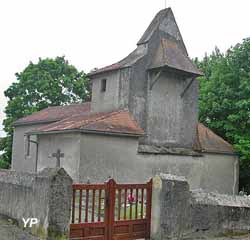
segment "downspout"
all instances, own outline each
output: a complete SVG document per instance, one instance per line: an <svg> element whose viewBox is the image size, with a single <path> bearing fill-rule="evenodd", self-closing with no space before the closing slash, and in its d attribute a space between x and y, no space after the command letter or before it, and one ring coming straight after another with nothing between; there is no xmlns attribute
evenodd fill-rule
<svg viewBox="0 0 250 240"><path fill-rule="evenodd" d="M39 145L37 141L31 140L29 138L29 144L32 143L34 143L36 145L36 149L35 164L35 172L37 172L38 164L38 149Z"/></svg>
<svg viewBox="0 0 250 240"><path fill-rule="evenodd" d="M237 189L236 191L238 179L237 175L238 177L238 160L234 162L234 176L233 191L233 195L236 195L237 193Z"/></svg>

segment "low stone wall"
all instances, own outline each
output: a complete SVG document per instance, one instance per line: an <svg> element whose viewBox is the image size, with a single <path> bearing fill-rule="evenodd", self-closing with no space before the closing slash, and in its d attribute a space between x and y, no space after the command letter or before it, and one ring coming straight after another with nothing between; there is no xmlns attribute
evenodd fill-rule
<svg viewBox="0 0 250 240"><path fill-rule="evenodd" d="M205 232L208 234L217 235L224 234L243 233L250 232L250 196L234 196L211 193L207 193L198 191L196 192L191 192L191 212L192 228L193 232Z"/></svg>
<svg viewBox="0 0 250 240"><path fill-rule="evenodd" d="M32 232L40 236L41 239L56 239L56 237L60 237L67 236L69 230L70 214L72 190L72 180L63 168L57 169L51 169L47 168L37 174L17 172L16 171L0 170L0 214L7 216L18 221L19 226L24 226L22 218L37 218L40 223L32 228Z"/></svg>
<svg viewBox="0 0 250 240"><path fill-rule="evenodd" d="M188 182L185 178L164 174L162 174L154 178L153 183L153 193L152 226L152 239L180 239L200 237L211 236L217 236L246 233L250 232L250 197L246 196L233 196L214 193L207 193L200 191L190 191Z"/></svg>

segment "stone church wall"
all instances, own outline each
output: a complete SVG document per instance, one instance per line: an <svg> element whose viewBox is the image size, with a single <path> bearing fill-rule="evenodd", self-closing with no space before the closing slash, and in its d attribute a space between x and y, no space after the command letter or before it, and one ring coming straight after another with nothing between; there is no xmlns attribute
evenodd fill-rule
<svg viewBox="0 0 250 240"><path fill-rule="evenodd" d="M81 159L79 167L80 181L85 182L89 180L92 182L104 182L110 176L119 182L143 182L147 180L151 177L161 172L168 173L180 176L185 176L188 180L192 189L198 189L202 188L207 191L217 191L221 193L232 194L238 192L238 162L235 156L212 154L205 154L201 157L183 156L177 155L137 154L138 143L138 139L130 137L120 137L89 134L82 134L81 141Z"/></svg>

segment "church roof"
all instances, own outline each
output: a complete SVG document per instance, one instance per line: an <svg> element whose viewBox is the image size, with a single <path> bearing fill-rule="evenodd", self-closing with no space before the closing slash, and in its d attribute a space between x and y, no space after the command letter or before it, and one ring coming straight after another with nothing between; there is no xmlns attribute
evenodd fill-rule
<svg viewBox="0 0 250 240"><path fill-rule="evenodd" d="M66 106L60 106L50 107L20 119L15 122L15 126L22 125L30 125L40 123L49 123L46 125L36 129L29 133L36 134L49 133L54 132L71 131L73 130L91 132L100 132L113 134L141 135L145 133L139 126L132 116L128 111L124 110L102 113L90 113L90 102L79 104L74 104ZM202 124L200 122L197 127L197 137L194 146L194 150L199 152L235 154L233 146L224 140ZM149 146L141 147L141 152L156 153L163 154L164 152L171 153L169 149L162 147L158 147L154 146L149 148Z"/></svg>
<svg viewBox="0 0 250 240"><path fill-rule="evenodd" d="M30 133L36 134L51 133L66 131L74 131L72 130L94 133L92 132L115 134L130 135L134 135L138 136L144 134L144 132L139 126L132 116L128 111L124 110L111 112L101 113L93 113L87 112L73 116L67 118L57 122L53 123L47 125L34 130Z"/></svg>
<svg viewBox="0 0 250 240"><path fill-rule="evenodd" d="M141 58L145 55L145 52L137 48L126 57L120 61L116 63L106 66L102 68L97 69L87 74L90 76L90 77L97 74L101 73L115 70L132 66L135 63Z"/></svg>
<svg viewBox="0 0 250 240"><path fill-rule="evenodd" d="M163 38L161 40L161 44L159 45L155 55L154 56L150 66L149 69L152 69L166 67L186 72L186 73L190 73L197 76L203 76L202 72L198 69L192 61L178 45L175 41L165 38L167 39Z"/></svg>
<svg viewBox="0 0 250 240"><path fill-rule="evenodd" d="M202 152L213 153L224 153L233 154L236 152L235 151L232 145L225 141L224 139L217 135L211 130L203 125L204 124L199 123L197 127L197 135L196 142L194 148Z"/></svg>
<svg viewBox="0 0 250 240"><path fill-rule="evenodd" d="M168 13L172 11L171 8L165 8L158 12L154 18L151 22L150 24L140 39L137 44L138 45L147 43L153 35L155 31L157 31L159 27L163 20L167 17Z"/></svg>
<svg viewBox="0 0 250 240"><path fill-rule="evenodd" d="M193 147L193 149L189 149L174 147L165 146L149 145L139 145L138 149L139 153L148 154L167 154L182 155L199 156L203 153L207 153L224 154L236 155L236 153L233 147L233 146L217 135L212 131L211 130L200 123L198 123L197 128L197 133L195 143Z"/></svg>
<svg viewBox="0 0 250 240"><path fill-rule="evenodd" d="M183 40L179 29L172 11L171 8L167 8L160 11L155 17L137 44L142 44L148 42L156 32L159 35L160 41L153 57L151 64L149 68L151 69L156 68L167 67L179 70L196 75L197 76L203 75L194 64L189 57Z"/></svg>
<svg viewBox="0 0 250 240"><path fill-rule="evenodd" d="M188 55L186 48L171 8L167 8L159 11L146 30L137 44L138 46L136 50L135 50L122 60L118 62L99 69L94 70L87 75L91 77L94 75L123 68L132 66L134 64L141 58L147 54L146 51L142 51L143 47L142 45L148 43L152 38L158 46L155 50L154 54L149 56L151 64L149 65L149 69L160 68L164 67L171 68L185 72L197 76L203 75L191 60ZM157 40L157 38L153 38L154 34L158 36L160 40Z"/></svg>
<svg viewBox="0 0 250 240"><path fill-rule="evenodd" d="M77 114L90 111L90 102L86 102L84 103L78 104L74 104L63 106L57 106L49 107L25 117L21 118L14 122L14 126L22 125L43 123L52 122L58 121L66 118L67 117Z"/></svg>

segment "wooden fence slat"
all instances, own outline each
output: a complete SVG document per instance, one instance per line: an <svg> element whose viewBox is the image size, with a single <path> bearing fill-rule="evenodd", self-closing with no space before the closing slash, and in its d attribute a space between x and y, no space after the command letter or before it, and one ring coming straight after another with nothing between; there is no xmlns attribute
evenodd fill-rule
<svg viewBox="0 0 250 240"><path fill-rule="evenodd" d="M143 215L144 201L144 188L142 188L141 191L141 219L143 219Z"/></svg>
<svg viewBox="0 0 250 240"><path fill-rule="evenodd" d="M71 222L74 223L75 221L75 194L76 190L74 189L73 188L73 192L72 207L72 218Z"/></svg>
<svg viewBox="0 0 250 240"><path fill-rule="evenodd" d="M88 222L88 210L89 196L89 189L87 189L86 192L86 196L85 211L85 222Z"/></svg>
<svg viewBox="0 0 250 240"><path fill-rule="evenodd" d="M130 221L132 218L132 206L133 208L132 202L133 194L133 190L131 187L130 192Z"/></svg>
<svg viewBox="0 0 250 240"><path fill-rule="evenodd" d="M126 210L127 206L127 187L124 192L124 220L126 220L126 212L127 208Z"/></svg>
<svg viewBox="0 0 250 240"><path fill-rule="evenodd" d="M80 191L79 202L79 217L78 222L81 223L82 208L82 190L78 190Z"/></svg>
<svg viewBox="0 0 250 240"><path fill-rule="evenodd" d="M94 222L95 210L95 188L92 193L93 193L92 198L92 214L91 221Z"/></svg>
<svg viewBox="0 0 250 240"><path fill-rule="evenodd" d="M138 189L136 189L136 199L135 212L135 219L138 219Z"/></svg>
<svg viewBox="0 0 250 240"><path fill-rule="evenodd" d="M101 199L102 191L100 188L99 191L98 198L99 196L98 203L98 222L100 222L101 218Z"/></svg>
<svg viewBox="0 0 250 240"><path fill-rule="evenodd" d="M118 192L118 220L120 220L121 206L121 189L119 189Z"/></svg>

